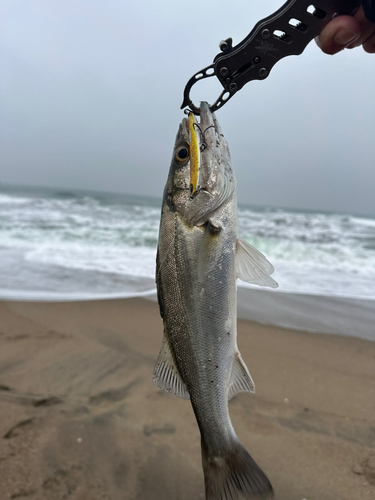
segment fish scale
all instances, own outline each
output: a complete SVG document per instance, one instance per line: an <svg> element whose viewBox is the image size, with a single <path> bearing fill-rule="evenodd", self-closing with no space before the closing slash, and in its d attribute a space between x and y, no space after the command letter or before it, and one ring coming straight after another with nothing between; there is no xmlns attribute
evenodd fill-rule
<svg viewBox="0 0 375 500"><path fill-rule="evenodd" d="M207 500L236 499L240 493L246 498L271 498L273 489L267 478L238 440L229 417L228 400L235 394L242 391L254 392L254 384L237 348L236 276L251 282L276 287L276 283L270 276L274 269L263 255L237 236L237 212L236 185L227 144L214 114L210 112L207 103L201 103L201 118L200 127L205 146L199 149L194 141L192 161L190 155L191 138L196 139L194 120L185 118L179 127L169 174L164 194L158 246L156 278L160 311L164 324L164 336L153 378L154 383L164 390L182 398L190 399L201 434L202 458ZM199 163L199 186L191 190L191 171L196 171Z"/></svg>

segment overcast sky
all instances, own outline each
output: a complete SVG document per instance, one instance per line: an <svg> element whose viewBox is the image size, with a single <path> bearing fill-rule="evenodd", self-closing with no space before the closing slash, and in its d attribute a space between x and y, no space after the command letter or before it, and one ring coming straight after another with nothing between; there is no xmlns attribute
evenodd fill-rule
<svg viewBox="0 0 375 500"><path fill-rule="evenodd" d="M0 183L26 184L143 194L161 197L169 166L176 132L183 115L180 109L183 88L192 74L211 63L218 50L219 40L232 36L235 45L246 36L256 22L281 6L283 0L205 0L143 0L135 3L125 0L66 0L59 2L48 0L0 0L1 17L0 38L0 124L1 130ZM375 56L364 53L362 49L347 50L333 57L322 54L313 41L301 56L285 58L274 67L268 80L249 83L216 114L229 143L238 183L239 202L250 204L329 210L375 215ZM199 82L192 93L195 100L215 100L221 90L219 84Z"/></svg>

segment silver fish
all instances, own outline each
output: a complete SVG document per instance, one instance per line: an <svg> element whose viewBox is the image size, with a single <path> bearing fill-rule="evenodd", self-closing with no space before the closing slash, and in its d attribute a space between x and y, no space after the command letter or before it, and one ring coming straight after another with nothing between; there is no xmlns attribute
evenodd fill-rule
<svg viewBox="0 0 375 500"><path fill-rule="evenodd" d="M179 397L190 399L201 434L201 450L207 500L237 500L239 492L246 498L271 498L273 494L270 482L239 441L232 426L228 410L228 400L241 391L254 392L254 383L237 347L236 278L274 288L279 285L270 277L274 268L261 253L237 236L237 216L236 183L231 163L229 149L218 122L206 103L200 103L200 124L192 116L183 119L178 131L168 178L163 199L158 249L156 276L159 306L164 325L164 337L152 380L160 388Z"/></svg>

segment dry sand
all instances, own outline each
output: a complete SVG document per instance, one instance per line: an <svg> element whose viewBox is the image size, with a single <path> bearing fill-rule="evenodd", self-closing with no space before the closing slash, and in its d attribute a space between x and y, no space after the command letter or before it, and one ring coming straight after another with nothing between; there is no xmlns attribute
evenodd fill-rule
<svg viewBox="0 0 375 500"><path fill-rule="evenodd" d="M162 337L162 325L156 304L142 299L61 303L0 302L0 499L53 500L182 500L203 499L203 480L200 459L200 438L190 403L165 394L152 384L151 375ZM257 395L240 394L230 402L230 411L234 426L241 440L272 481L278 500L369 500L375 498L375 343L353 338L286 330L239 320L239 348L257 385Z"/></svg>

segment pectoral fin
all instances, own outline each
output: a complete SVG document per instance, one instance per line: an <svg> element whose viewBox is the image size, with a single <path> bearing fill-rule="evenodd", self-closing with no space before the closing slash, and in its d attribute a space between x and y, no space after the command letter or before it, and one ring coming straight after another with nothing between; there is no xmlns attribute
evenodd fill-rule
<svg viewBox="0 0 375 500"><path fill-rule="evenodd" d="M182 379L177 368L171 351L169 345L167 337L164 331L163 341L155 367L153 375L153 382L161 389L178 397L185 399L190 399L190 396L185 384Z"/></svg>
<svg viewBox="0 0 375 500"><path fill-rule="evenodd" d="M238 237L236 245L236 255L237 277L246 282L259 285L273 288L277 288L278 284L270 275L274 272L274 268L264 255L243 239L239 238Z"/></svg>
<svg viewBox="0 0 375 500"><path fill-rule="evenodd" d="M250 374L248 369L242 358L240 353L238 351L233 365L231 379L228 392L228 401L235 395L240 392L255 392L255 385Z"/></svg>

